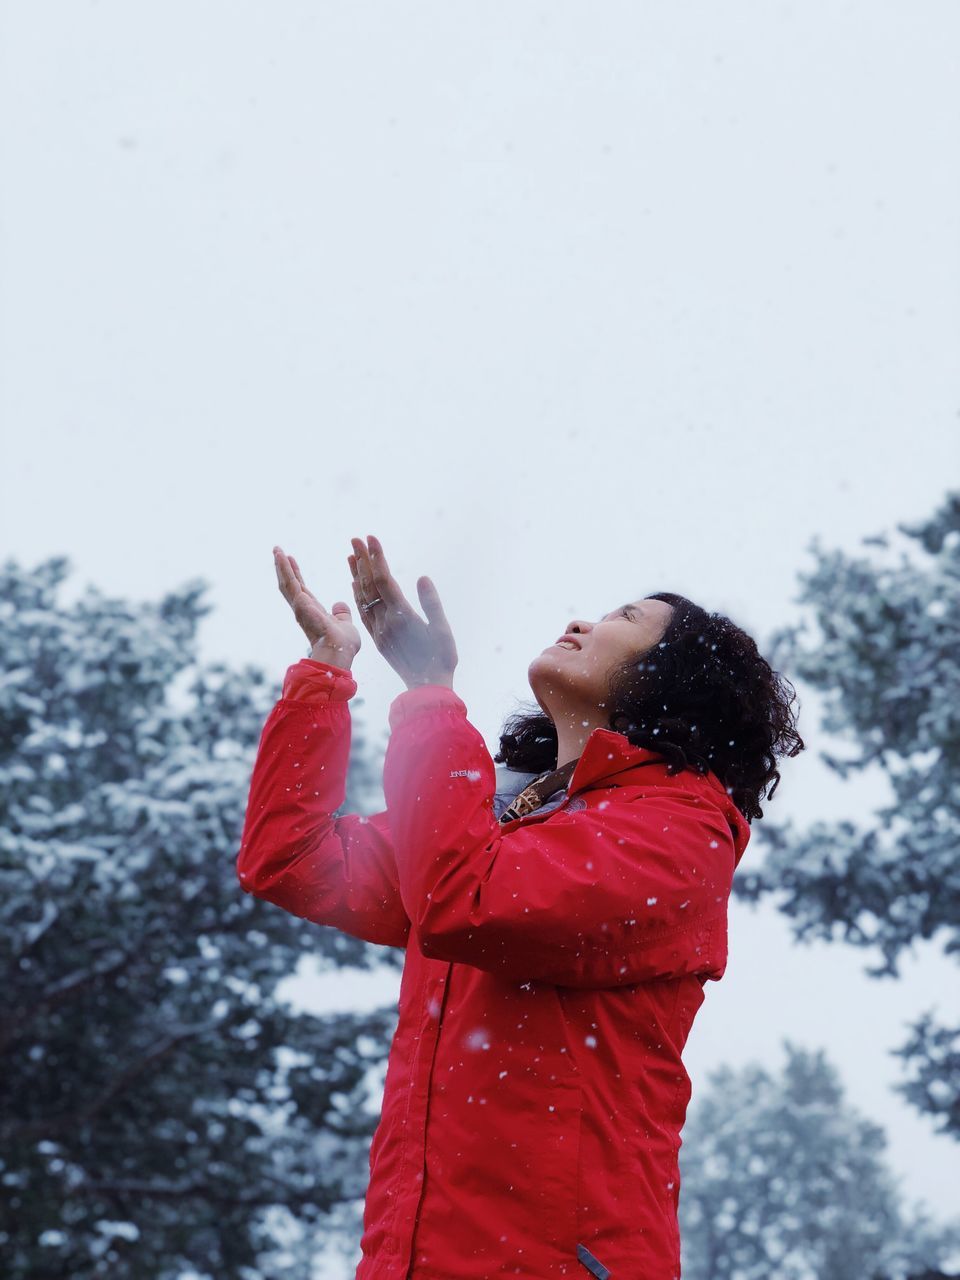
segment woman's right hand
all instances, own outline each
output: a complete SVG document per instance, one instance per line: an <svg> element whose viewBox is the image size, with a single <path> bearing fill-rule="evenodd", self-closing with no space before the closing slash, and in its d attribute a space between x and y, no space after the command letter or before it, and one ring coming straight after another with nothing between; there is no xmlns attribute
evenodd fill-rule
<svg viewBox="0 0 960 1280"><path fill-rule="evenodd" d="M310 658L348 670L361 646L360 633L352 621L350 608L345 601L334 602L329 613L307 588L295 559L285 554L279 546L274 546L273 552L279 587L281 592L293 610L295 618L312 646Z"/></svg>

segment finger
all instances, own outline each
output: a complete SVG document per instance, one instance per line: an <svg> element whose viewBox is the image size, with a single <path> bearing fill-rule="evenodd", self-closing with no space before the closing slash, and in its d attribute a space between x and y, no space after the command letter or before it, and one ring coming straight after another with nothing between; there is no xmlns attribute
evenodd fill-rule
<svg viewBox="0 0 960 1280"><path fill-rule="evenodd" d="M352 579L351 584L355 601L360 612L361 617L366 623L367 619L367 615L362 607L365 602L365 598L361 582L358 559L356 555L349 555L348 562L351 571Z"/></svg>
<svg viewBox="0 0 960 1280"><path fill-rule="evenodd" d="M407 604L402 592L391 573L380 543L374 536L368 534L369 557L377 595L381 596L387 603Z"/></svg>
<svg viewBox="0 0 960 1280"><path fill-rule="evenodd" d="M357 573L362 594L364 599L372 599L376 594L370 561L366 546L359 537L351 539L357 564Z"/></svg>
<svg viewBox="0 0 960 1280"><path fill-rule="evenodd" d="M291 554L288 558L293 572L300 586L304 591L306 588L303 577L296 560Z"/></svg>
<svg viewBox="0 0 960 1280"><path fill-rule="evenodd" d="M274 547L274 560L278 581L281 592L290 603L295 593L293 584L294 579L285 555L279 547Z"/></svg>
<svg viewBox="0 0 960 1280"><path fill-rule="evenodd" d="M372 535L369 535L367 540L371 562L376 569L389 574L390 570L380 541Z"/></svg>
<svg viewBox="0 0 960 1280"><path fill-rule="evenodd" d="M293 557L288 556L281 552L278 558L278 575L281 591L285 598L296 611L298 599L301 595L305 595L322 610L323 608L310 591L304 587L302 579Z"/></svg>
<svg viewBox="0 0 960 1280"><path fill-rule="evenodd" d="M376 593L392 609L404 612L411 616L417 616L416 611L401 589L396 579L390 571L379 540L370 535L370 557L374 573Z"/></svg>
<svg viewBox="0 0 960 1280"><path fill-rule="evenodd" d="M306 585L301 571L295 558L292 555L288 557L299 588L313 600L317 600L313 593Z"/></svg>
<svg viewBox="0 0 960 1280"><path fill-rule="evenodd" d="M423 576L417 580L418 595L425 614L430 624L439 626L450 632L451 630L442 605L437 589L429 577Z"/></svg>
<svg viewBox="0 0 960 1280"><path fill-rule="evenodd" d="M359 577L355 576L353 582L353 589L355 601L357 605L359 615L370 635L375 638L373 629L372 616L372 610L368 610L363 607L365 602L359 581Z"/></svg>

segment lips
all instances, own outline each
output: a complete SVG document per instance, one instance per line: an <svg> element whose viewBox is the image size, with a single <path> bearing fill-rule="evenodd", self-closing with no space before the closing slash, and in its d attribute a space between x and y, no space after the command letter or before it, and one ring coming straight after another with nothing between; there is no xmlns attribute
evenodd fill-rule
<svg viewBox="0 0 960 1280"><path fill-rule="evenodd" d="M554 645L569 644L579 650L581 647L576 638L570 635L565 635L558 638Z"/></svg>

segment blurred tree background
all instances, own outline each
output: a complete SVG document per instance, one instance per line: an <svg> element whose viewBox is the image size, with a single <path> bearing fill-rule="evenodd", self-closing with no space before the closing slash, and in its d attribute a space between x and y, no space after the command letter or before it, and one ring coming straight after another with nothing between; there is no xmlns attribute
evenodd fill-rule
<svg viewBox="0 0 960 1280"><path fill-rule="evenodd" d="M879 952L880 960L865 972L879 979L899 978L898 957L920 942L937 939L948 956L960 958L960 501L960 493L952 492L927 521L896 527L909 543L894 560L890 534L864 538L874 554L856 558L812 544L817 565L802 576L798 603L807 607L803 622L774 633L770 659L827 695L824 731L852 747L848 758L821 751L821 759L842 778L878 766L889 781L890 800L868 824L815 822L806 830L763 822L757 832L765 858L739 870L732 889L741 900L755 902L769 896L789 919L797 942L820 937ZM938 1132L960 1139L960 1020L944 1025L930 1008L919 1013L903 1043L891 1051L903 1060L905 1078L897 1087L912 1106L932 1119Z"/></svg>
<svg viewBox="0 0 960 1280"><path fill-rule="evenodd" d="M235 869L252 763L263 722L281 690L257 670L197 665L195 644L205 585L195 581L153 605L106 598L92 587L69 609L57 601L70 564L61 556L28 570L8 561L0 573L0 957L6 973L0 996L0 1177L0 1272L10 1280L47 1277L266 1277L308 1273L302 1260L330 1240L330 1226L362 1197L396 1009L319 1017L296 1011L276 997L276 988L308 954L326 968L400 963L403 955L301 920L240 892ZM346 808L358 813L380 808L379 772L355 716Z"/></svg>
<svg viewBox="0 0 960 1280"><path fill-rule="evenodd" d="M941 1275L940 1264L960 1249L960 1220L948 1225L935 1225L921 1204L907 1209L901 1188L885 1162L886 1139L881 1127L863 1118L847 1103L837 1073L822 1051L808 1052L786 1040L786 1064L779 1075L757 1064L735 1070L725 1065L710 1073L709 1086L690 1106L680 1154L681 1182L680 1215L683 1280L896 1280Z"/></svg>

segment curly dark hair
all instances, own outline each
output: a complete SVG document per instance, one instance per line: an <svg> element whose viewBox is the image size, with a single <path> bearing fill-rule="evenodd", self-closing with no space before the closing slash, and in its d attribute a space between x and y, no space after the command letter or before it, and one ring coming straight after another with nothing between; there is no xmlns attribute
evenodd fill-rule
<svg viewBox="0 0 960 1280"><path fill-rule="evenodd" d="M613 671L609 683L610 708L607 727L624 735L633 745L654 750L667 761L669 776L689 768L701 774L713 771L748 822L764 816L759 800L772 798L781 778L776 763L781 756L795 756L806 747L797 730L792 705L796 698L795 687L762 657L754 640L725 615L708 612L682 595L664 592L644 596L671 604L673 615L659 643L633 655ZM558 741L555 725L546 713L518 711L506 719L495 761L520 770L541 773L556 768Z"/></svg>

